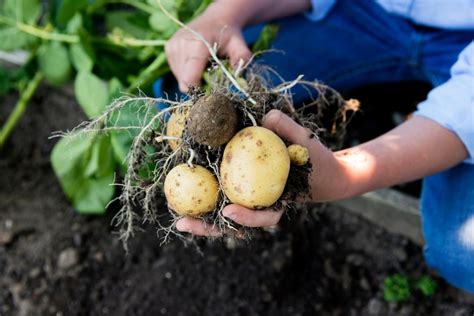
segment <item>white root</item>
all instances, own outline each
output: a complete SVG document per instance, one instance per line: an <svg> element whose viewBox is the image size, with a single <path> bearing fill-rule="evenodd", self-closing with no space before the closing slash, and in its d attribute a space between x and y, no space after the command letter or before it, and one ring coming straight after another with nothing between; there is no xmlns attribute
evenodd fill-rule
<svg viewBox="0 0 474 316"><path fill-rule="evenodd" d="M280 93L286 93L287 91L295 86L300 83L304 76L305 75L299 75L296 79L291 82L287 83L286 83L282 86L277 88L275 91L275 92Z"/></svg>
<svg viewBox="0 0 474 316"><path fill-rule="evenodd" d="M187 159L187 163L190 168L194 168L193 162L195 155L195 151L193 149L189 148L190 156L188 160Z"/></svg>

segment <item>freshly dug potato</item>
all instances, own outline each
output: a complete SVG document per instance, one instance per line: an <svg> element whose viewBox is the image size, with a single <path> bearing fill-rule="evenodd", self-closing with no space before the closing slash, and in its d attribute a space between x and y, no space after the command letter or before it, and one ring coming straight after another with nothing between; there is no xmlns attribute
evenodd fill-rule
<svg viewBox="0 0 474 316"><path fill-rule="evenodd" d="M186 124L186 120L188 115L188 111L181 111L177 112L174 112L171 116L167 124L166 129L166 136L175 137L181 138ZM172 150L176 151L182 140L169 139L168 142Z"/></svg>
<svg viewBox="0 0 474 316"><path fill-rule="evenodd" d="M232 101L226 95L217 93L202 97L194 104L190 111L187 123L187 127L190 135L197 143L213 147L217 147L228 142L236 133L238 117Z"/></svg>
<svg viewBox="0 0 474 316"><path fill-rule="evenodd" d="M302 166L307 164L309 159L309 152L307 148L303 146L297 144L293 144L288 147L288 151L291 163L298 166Z"/></svg>
<svg viewBox="0 0 474 316"><path fill-rule="evenodd" d="M226 146L222 162L220 168L223 188L225 193L231 202L253 209L261 209L273 205L280 197L283 192L289 174L290 166L290 160L287 148L281 139L274 132L262 127L247 127L236 134L229 142Z"/></svg>
<svg viewBox="0 0 474 316"><path fill-rule="evenodd" d="M218 183L216 177L208 170L201 166L195 165L191 167L186 164L180 164L171 170L166 177L164 184L164 190L167 201L170 208L180 215L198 216L210 212L216 207L218 196Z"/></svg>

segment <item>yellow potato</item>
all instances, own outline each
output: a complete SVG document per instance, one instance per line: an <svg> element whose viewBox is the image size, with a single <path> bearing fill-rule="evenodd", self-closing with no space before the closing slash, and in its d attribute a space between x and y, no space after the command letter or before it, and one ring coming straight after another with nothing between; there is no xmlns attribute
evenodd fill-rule
<svg viewBox="0 0 474 316"><path fill-rule="evenodd" d="M174 112L171 116L167 124L166 131L166 136L173 137L181 138L186 124L186 120L188 115L188 110L182 111ZM181 140L169 139L168 142L172 150L175 151L181 143Z"/></svg>
<svg viewBox="0 0 474 316"><path fill-rule="evenodd" d="M289 174L290 166L290 160L286 146L280 138L273 132L263 127L247 127L236 134L229 142L226 146L220 169L222 184L225 193L231 202L253 209L259 209L271 206L278 200L283 192Z"/></svg>
<svg viewBox="0 0 474 316"><path fill-rule="evenodd" d="M194 167L190 167L186 164L180 164L171 170L166 177L164 184L164 190L167 201L170 208L180 215L198 216L213 211L216 206L218 198L218 192L219 186L216 177L209 171L202 166L194 165Z"/></svg>
<svg viewBox="0 0 474 316"><path fill-rule="evenodd" d="M309 152L307 148L300 145L295 144L288 146L288 151L290 159L292 164L299 166L302 166L308 163L309 157Z"/></svg>

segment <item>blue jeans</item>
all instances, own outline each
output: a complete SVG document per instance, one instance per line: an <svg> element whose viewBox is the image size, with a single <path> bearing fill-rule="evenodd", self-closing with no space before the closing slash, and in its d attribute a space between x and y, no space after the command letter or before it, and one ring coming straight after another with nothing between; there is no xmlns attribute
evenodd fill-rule
<svg viewBox="0 0 474 316"><path fill-rule="evenodd" d="M388 13L374 2L365 0L340 0L326 18L317 22L313 22L300 15L274 21L279 25L279 33L273 44L273 48L282 52L268 53L257 62L270 66L283 78L288 81L295 79L298 75L303 74L307 80L319 80L342 92L368 84L397 82L411 80L427 81L436 86L449 79L449 72L459 53L474 37L474 31L450 31L418 26L405 19ZM428 265L434 268L449 282L458 287L474 292L474 165L463 163L454 168L424 179L421 205L425 243L425 257ZM292 91L295 103L300 103L311 97L310 93L300 87L294 87ZM244 33L250 42L255 33L255 27ZM277 85L280 80L276 76L270 79Z"/></svg>

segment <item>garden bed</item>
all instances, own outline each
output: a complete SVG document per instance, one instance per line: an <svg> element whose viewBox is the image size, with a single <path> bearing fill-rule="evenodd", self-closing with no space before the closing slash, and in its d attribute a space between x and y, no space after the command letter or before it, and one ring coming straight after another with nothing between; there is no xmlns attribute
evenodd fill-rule
<svg viewBox="0 0 474 316"><path fill-rule="evenodd" d="M212 242L200 239L186 243L176 238L160 247L160 236L151 228L132 239L128 256L124 251L110 224L116 209L113 205L105 217L88 217L77 215L64 197L50 166L49 156L54 140L47 140L52 131L71 129L85 118L68 92L41 88L0 157L0 315L262 315L473 315L474 306L467 298L428 271L422 256L422 248L404 237L388 232L334 204L310 206L306 222L295 216L276 231L258 233L249 242L217 241ZM397 272L416 279L430 274L440 286L433 297L425 297L415 290L408 302L390 303L383 300L383 282L386 277ZM16 97L12 96L0 101L0 121L4 120Z"/></svg>

